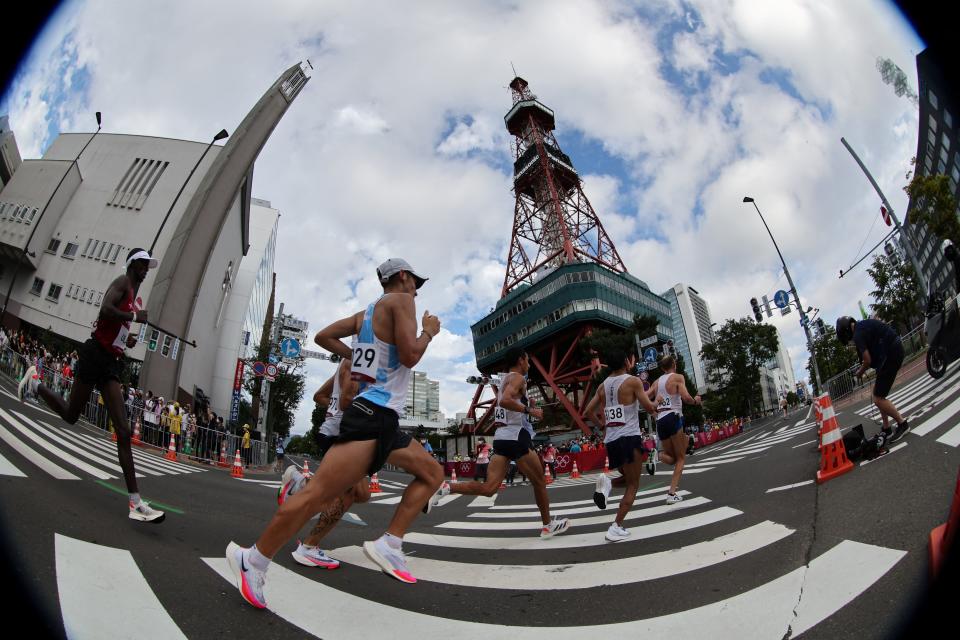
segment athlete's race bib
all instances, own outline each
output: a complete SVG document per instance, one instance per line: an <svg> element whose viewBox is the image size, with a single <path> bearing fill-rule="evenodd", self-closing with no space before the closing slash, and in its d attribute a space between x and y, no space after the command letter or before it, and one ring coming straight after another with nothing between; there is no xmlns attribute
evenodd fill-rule
<svg viewBox="0 0 960 640"><path fill-rule="evenodd" d="M375 344L357 342L352 345L353 357L351 368L351 379L364 382L375 382L378 367L377 364L377 349Z"/></svg>
<svg viewBox="0 0 960 640"><path fill-rule="evenodd" d="M339 398L336 394L330 398L330 400L327 413L340 413Z"/></svg>
<svg viewBox="0 0 960 640"><path fill-rule="evenodd" d="M502 426L506 424L507 416L506 409L500 406L496 406L494 409L494 426Z"/></svg>
<svg viewBox="0 0 960 640"><path fill-rule="evenodd" d="M604 409L604 417L607 426L619 426L625 424L625 411L623 405L616 404L614 405L606 406Z"/></svg>

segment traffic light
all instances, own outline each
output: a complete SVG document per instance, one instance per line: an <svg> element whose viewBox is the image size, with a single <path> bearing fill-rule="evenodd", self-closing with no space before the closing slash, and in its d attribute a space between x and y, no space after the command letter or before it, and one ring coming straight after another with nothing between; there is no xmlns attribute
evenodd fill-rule
<svg viewBox="0 0 960 640"><path fill-rule="evenodd" d="M152 352L156 351L159 338L159 331L155 329L151 332L150 338L148 344L148 350Z"/></svg>
<svg viewBox="0 0 960 640"><path fill-rule="evenodd" d="M755 319L758 323L762 322L762 317L761 310L756 297L750 298L750 304L754 314Z"/></svg>
<svg viewBox="0 0 960 640"><path fill-rule="evenodd" d="M826 333L826 327L824 322L822 318L818 318L815 322L815 324L821 336Z"/></svg>

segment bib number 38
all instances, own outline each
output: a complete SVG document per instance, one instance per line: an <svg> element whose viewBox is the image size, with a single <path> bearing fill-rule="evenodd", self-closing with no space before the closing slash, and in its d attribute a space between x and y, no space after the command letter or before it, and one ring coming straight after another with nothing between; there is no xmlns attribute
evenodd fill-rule
<svg viewBox="0 0 960 640"><path fill-rule="evenodd" d="M624 409L622 405L612 405L604 408L604 413L605 420L608 425L624 424Z"/></svg>
<svg viewBox="0 0 960 640"><path fill-rule="evenodd" d="M354 343L352 350L352 355L351 378L358 381L369 382L375 381L377 369L376 346L371 343Z"/></svg>

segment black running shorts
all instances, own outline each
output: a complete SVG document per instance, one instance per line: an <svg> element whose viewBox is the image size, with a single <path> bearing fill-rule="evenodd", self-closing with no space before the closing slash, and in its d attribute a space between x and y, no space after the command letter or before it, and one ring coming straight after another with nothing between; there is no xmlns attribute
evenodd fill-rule
<svg viewBox="0 0 960 640"><path fill-rule="evenodd" d="M318 452L320 459L329 450L332 445L338 439L334 436L331 436L326 434L320 433L318 436Z"/></svg>
<svg viewBox="0 0 960 640"><path fill-rule="evenodd" d="M873 392L874 397L885 398L889 393L896 378L898 372L903 363L904 355L902 344L898 339L888 349L886 358L877 371Z"/></svg>
<svg viewBox="0 0 960 640"><path fill-rule="evenodd" d="M643 444L643 438L639 435L628 435L616 439L609 442L605 443L610 468L617 469L634 461L634 457L635 451L640 457L640 461L644 459Z"/></svg>
<svg viewBox="0 0 960 640"><path fill-rule="evenodd" d="M679 415L675 413L670 413L656 421L658 438L662 441L667 440L681 429L681 420Z"/></svg>
<svg viewBox="0 0 960 640"><path fill-rule="evenodd" d="M337 442L376 440L377 444L373 460L368 470L368 475L372 475L381 469L392 451L405 448L411 443L412 439L410 435L399 430L399 417L395 411L357 397L346 410L341 418L340 435Z"/></svg>
<svg viewBox="0 0 960 640"><path fill-rule="evenodd" d="M518 438L518 440L494 440L493 445L493 454L503 456L514 462L528 453L532 448L532 439L529 433L526 429L521 428Z"/></svg>
<svg viewBox="0 0 960 640"><path fill-rule="evenodd" d="M84 342L79 351L79 356L76 373L76 379L82 383L100 388L106 383L112 380L120 381L124 365L123 358L105 350L94 338L90 338Z"/></svg>

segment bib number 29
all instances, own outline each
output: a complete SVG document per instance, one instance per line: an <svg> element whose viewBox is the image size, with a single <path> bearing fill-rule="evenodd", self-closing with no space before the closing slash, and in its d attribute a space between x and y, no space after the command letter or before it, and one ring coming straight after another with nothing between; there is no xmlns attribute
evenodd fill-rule
<svg viewBox="0 0 960 640"><path fill-rule="evenodd" d="M375 381L376 369L376 347L372 344L357 343L353 347L353 360L351 370L351 379L368 382Z"/></svg>

